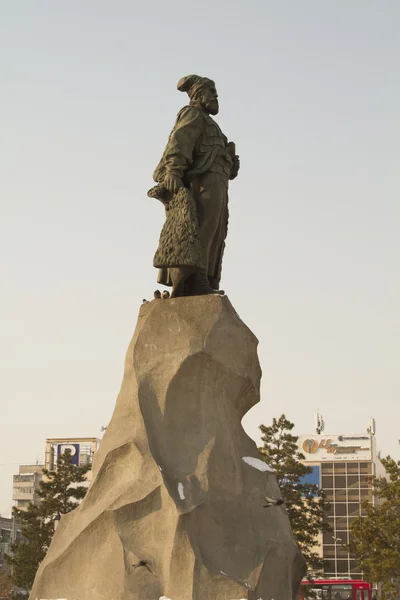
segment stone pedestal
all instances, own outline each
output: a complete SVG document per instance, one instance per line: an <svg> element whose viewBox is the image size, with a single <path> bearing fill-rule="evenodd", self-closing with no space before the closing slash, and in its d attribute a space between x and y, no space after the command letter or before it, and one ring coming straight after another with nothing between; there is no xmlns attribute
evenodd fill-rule
<svg viewBox="0 0 400 600"><path fill-rule="evenodd" d="M264 496L280 496L275 476L258 457L256 445L243 430L241 421L245 413L259 401L260 368L257 356L257 339L237 315L227 297L203 296L154 301L141 306L135 334L127 352L123 382L114 413L94 460L93 479L87 495L79 507L62 518L47 555L38 572L30 599L101 600L234 600L238 599L287 600L295 598L304 569L303 560L293 539L285 509L281 507L264 508Z"/></svg>

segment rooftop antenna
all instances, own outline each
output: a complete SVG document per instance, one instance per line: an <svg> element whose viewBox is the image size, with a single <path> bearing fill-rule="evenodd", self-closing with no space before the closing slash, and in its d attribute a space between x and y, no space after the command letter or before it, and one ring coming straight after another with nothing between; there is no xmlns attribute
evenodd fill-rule
<svg viewBox="0 0 400 600"><path fill-rule="evenodd" d="M316 433L319 435L323 432L325 428L325 423L322 414L317 413L316 416Z"/></svg>
<svg viewBox="0 0 400 600"><path fill-rule="evenodd" d="M370 435L375 436L376 432L376 424L375 419L371 417L370 420L370 424L367 430L367 431Z"/></svg>

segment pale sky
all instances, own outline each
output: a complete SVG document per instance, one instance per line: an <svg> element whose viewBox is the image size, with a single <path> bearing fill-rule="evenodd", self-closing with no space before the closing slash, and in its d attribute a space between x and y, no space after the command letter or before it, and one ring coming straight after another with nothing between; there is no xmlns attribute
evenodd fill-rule
<svg viewBox="0 0 400 600"><path fill-rule="evenodd" d="M400 138L400 3L396 0L246 0L190 2L181 0L111 1L0 0L1 109L0 168L1 231L0 460L0 514L11 514L12 475L20 464L44 460L45 437L100 436L100 428L109 421L122 378L124 356L134 329L142 298L151 298L157 283L152 261L165 215L160 203L145 196L177 112L186 102L186 96L175 89L179 78L193 72L216 80L221 109L217 119L224 133L235 142L243 166L230 191L230 222L222 285L240 316L259 338L259 357L263 371L261 403L244 418L245 429L257 440L259 426L284 412L296 425L296 433L312 433L316 411L323 412L328 433L364 432L372 415L377 421L378 447L399 457L400 419L400 208L399 142Z"/></svg>

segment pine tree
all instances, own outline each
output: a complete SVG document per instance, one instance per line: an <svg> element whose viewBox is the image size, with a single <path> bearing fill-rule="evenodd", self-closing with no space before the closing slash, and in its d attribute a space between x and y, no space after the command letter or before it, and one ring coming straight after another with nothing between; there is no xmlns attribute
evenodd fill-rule
<svg viewBox="0 0 400 600"><path fill-rule="evenodd" d="M60 518L61 515L69 512L79 505L79 501L83 499L86 494L87 490L86 486L76 485L86 481L86 473L91 469L91 465L79 466L73 464L70 451L66 450L58 459L57 464L57 468L54 472L46 469L43 470L44 480L40 482L40 488L37 495L41 498L40 507L41 514L47 519L54 521Z"/></svg>
<svg viewBox="0 0 400 600"><path fill-rule="evenodd" d="M400 461L396 461L389 456L382 461L389 478L372 478L373 488L373 493L377 501L375 506L367 503L363 504L364 516L355 519L351 527L351 532L349 548L357 559L367 579L381 584L382 598L398 598L400 594Z"/></svg>
<svg viewBox="0 0 400 600"><path fill-rule="evenodd" d="M302 478L313 470L300 462L306 457L298 451L298 437L290 433L295 426L283 414L278 419L274 418L271 426L260 425L264 445L259 450L263 459L273 470L276 474L289 518L294 536L307 564L308 572L314 576L323 570L323 560L314 550L319 534L328 529L326 517L328 506L324 498L324 494L317 485L301 483Z"/></svg>
<svg viewBox="0 0 400 600"><path fill-rule="evenodd" d="M45 480L40 482L38 493L41 501L37 507L31 503L26 511L14 507L13 511L15 518L20 522L22 540L12 545L12 555L6 558L12 567L12 580L15 586L28 590L32 587L36 572L48 549L55 530L55 522L59 520L62 515L68 513L76 507L86 494L87 488L78 484L83 483L86 479L86 474L92 465L78 466L73 464L70 451L68 450L58 458L56 471L43 469Z"/></svg>
<svg viewBox="0 0 400 600"><path fill-rule="evenodd" d="M27 510L13 509L15 519L20 522L23 541L12 545L12 556L5 557L12 567L12 581L14 585L24 589L28 589L32 586L36 571L40 563L43 559L50 544L51 539L54 532L54 525L52 521L43 519L38 507L30 503Z"/></svg>

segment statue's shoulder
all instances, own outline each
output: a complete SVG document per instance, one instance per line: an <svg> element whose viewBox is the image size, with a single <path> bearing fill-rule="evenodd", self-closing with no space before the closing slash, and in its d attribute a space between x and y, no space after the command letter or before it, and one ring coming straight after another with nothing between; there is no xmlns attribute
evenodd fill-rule
<svg viewBox="0 0 400 600"><path fill-rule="evenodd" d="M195 123L200 125L204 120L204 115L203 111L199 108L194 106L187 105L180 110L177 116L176 121L176 125L182 125L186 123Z"/></svg>

